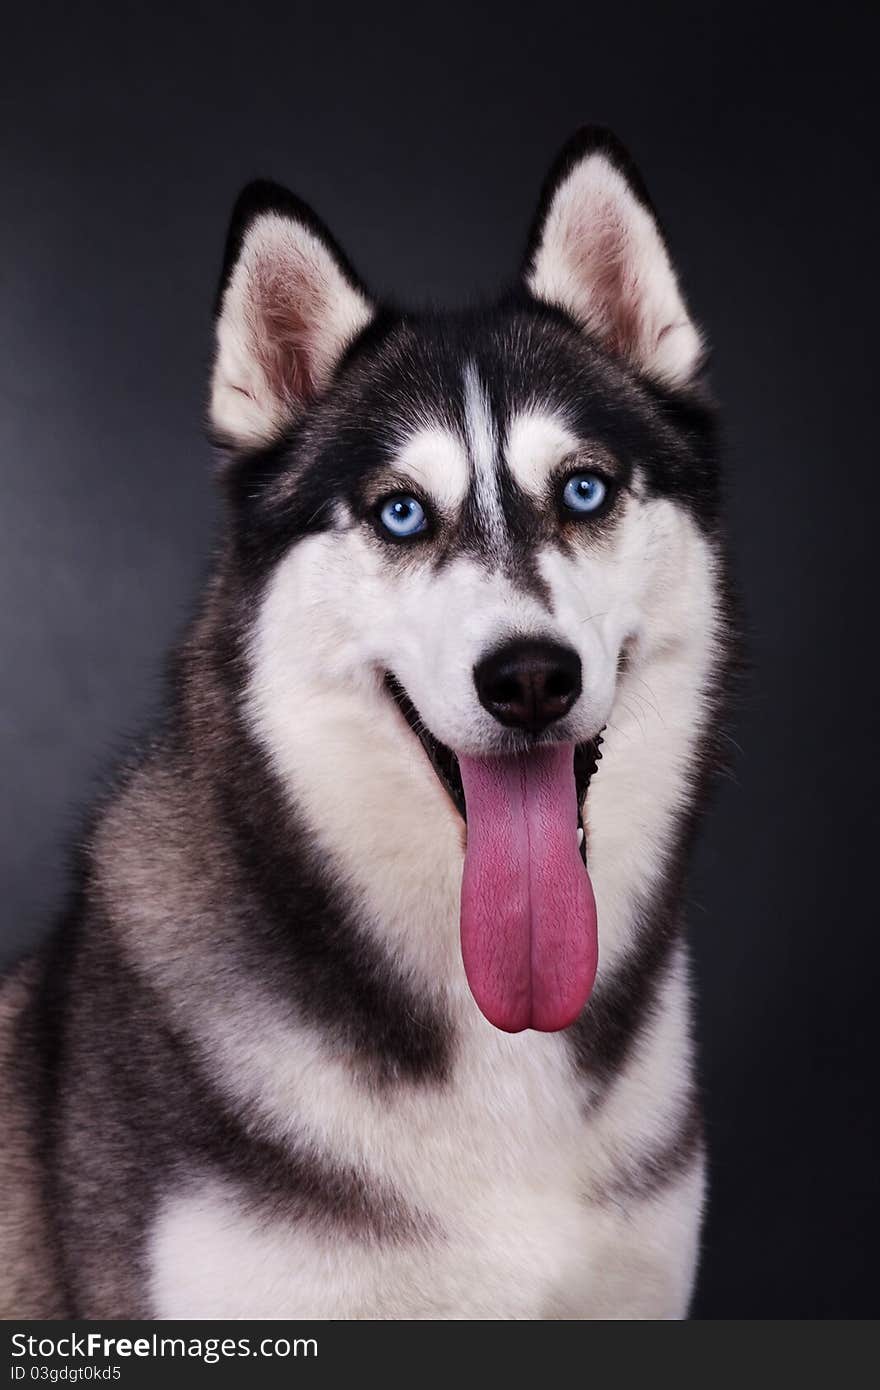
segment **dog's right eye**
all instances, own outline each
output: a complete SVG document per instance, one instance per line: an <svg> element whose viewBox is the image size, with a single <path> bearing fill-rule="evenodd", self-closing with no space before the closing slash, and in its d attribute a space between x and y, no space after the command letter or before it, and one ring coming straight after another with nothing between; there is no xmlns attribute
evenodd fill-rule
<svg viewBox="0 0 880 1390"><path fill-rule="evenodd" d="M382 526L390 535L398 539L407 539L427 530L427 518L425 509L417 499L409 495L397 494L387 498L379 504L378 516Z"/></svg>

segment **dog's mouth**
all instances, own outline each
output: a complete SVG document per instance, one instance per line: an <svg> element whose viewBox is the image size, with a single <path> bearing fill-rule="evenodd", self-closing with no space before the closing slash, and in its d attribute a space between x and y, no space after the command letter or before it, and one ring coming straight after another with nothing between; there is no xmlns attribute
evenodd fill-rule
<svg viewBox="0 0 880 1390"><path fill-rule="evenodd" d="M439 780L462 819L467 822L467 807L458 756L435 737L426 726L406 690L393 674L386 672L384 679L386 689L400 710L406 722L421 744ZM586 847L582 811L591 780L602 758L601 747L603 739L601 732L593 739L574 745L573 766L577 806L577 841L586 866Z"/></svg>
<svg viewBox="0 0 880 1390"><path fill-rule="evenodd" d="M454 753L427 729L407 691L393 675L385 673L385 687L422 746L438 778L467 827L467 844L462 883L461 916L462 955L470 988L482 1012L495 1025L511 1033L530 1027L552 1032L570 1025L586 1003L595 977L598 954L595 904L587 866L582 807L601 754L601 736L580 744L534 742L511 753L480 757Z"/></svg>
<svg viewBox="0 0 880 1390"><path fill-rule="evenodd" d="M468 816L458 757L449 748L434 737L425 725L411 699L402 685L390 672L386 672L384 679L386 689L399 708L408 725L421 744L441 784L449 796L455 808L465 821Z"/></svg>

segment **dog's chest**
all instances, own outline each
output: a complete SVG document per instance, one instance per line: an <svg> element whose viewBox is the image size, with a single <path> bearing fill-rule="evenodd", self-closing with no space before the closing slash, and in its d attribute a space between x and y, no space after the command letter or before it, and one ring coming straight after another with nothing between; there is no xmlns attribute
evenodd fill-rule
<svg viewBox="0 0 880 1390"><path fill-rule="evenodd" d="M510 1038L480 1030L477 1040L445 1089L386 1098L381 1106L362 1097L358 1116L349 1095L346 1113L338 1113L338 1159L348 1159L356 1139L367 1186L380 1202L392 1187L408 1219L378 1236L355 1232L330 1218L287 1219L270 1213L234 1184L204 1175L167 1199L152 1237L152 1298L158 1316L377 1318L535 1318L582 1315L592 1251L600 1234L601 1220L586 1201L591 1162L583 1092L560 1039L536 1035ZM322 1114L324 1134L332 1136L333 1106L341 1103L328 1086L329 1107Z"/></svg>

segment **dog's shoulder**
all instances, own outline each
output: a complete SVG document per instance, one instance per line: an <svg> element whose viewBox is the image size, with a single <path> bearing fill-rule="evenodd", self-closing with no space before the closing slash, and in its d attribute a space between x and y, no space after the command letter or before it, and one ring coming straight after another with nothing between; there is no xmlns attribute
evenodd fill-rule
<svg viewBox="0 0 880 1390"><path fill-rule="evenodd" d="M40 1062L33 1034L32 1016L44 968L43 952L37 952L14 967L0 982L0 1113L3 1117L0 1164L0 1317L50 1318L64 1316L63 1299L52 1272L51 1249L44 1200L44 1174L39 1075Z"/></svg>

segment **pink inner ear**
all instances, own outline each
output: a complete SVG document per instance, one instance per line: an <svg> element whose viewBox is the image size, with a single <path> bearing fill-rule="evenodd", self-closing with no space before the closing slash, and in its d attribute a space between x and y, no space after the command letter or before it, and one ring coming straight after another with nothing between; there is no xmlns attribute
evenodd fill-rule
<svg viewBox="0 0 880 1390"><path fill-rule="evenodd" d="M636 355L644 345L645 327L645 309L640 279L627 229L616 206L609 202L580 213L566 230L565 251L578 282L587 288L585 304L589 328L596 333L610 352L626 357Z"/></svg>
<svg viewBox="0 0 880 1390"><path fill-rule="evenodd" d="M252 290L250 324L253 351L262 369L271 392L281 402L300 407L315 394L318 384L314 348L315 325L320 322L323 306L314 286L290 264L283 267L259 261L252 271Z"/></svg>
<svg viewBox="0 0 880 1390"><path fill-rule="evenodd" d="M647 375L674 386L690 380L701 356L701 337L689 318L662 235L654 217L625 176L603 153L591 153L565 176L553 196L529 270L527 282L532 293L567 310L606 349Z"/></svg>

